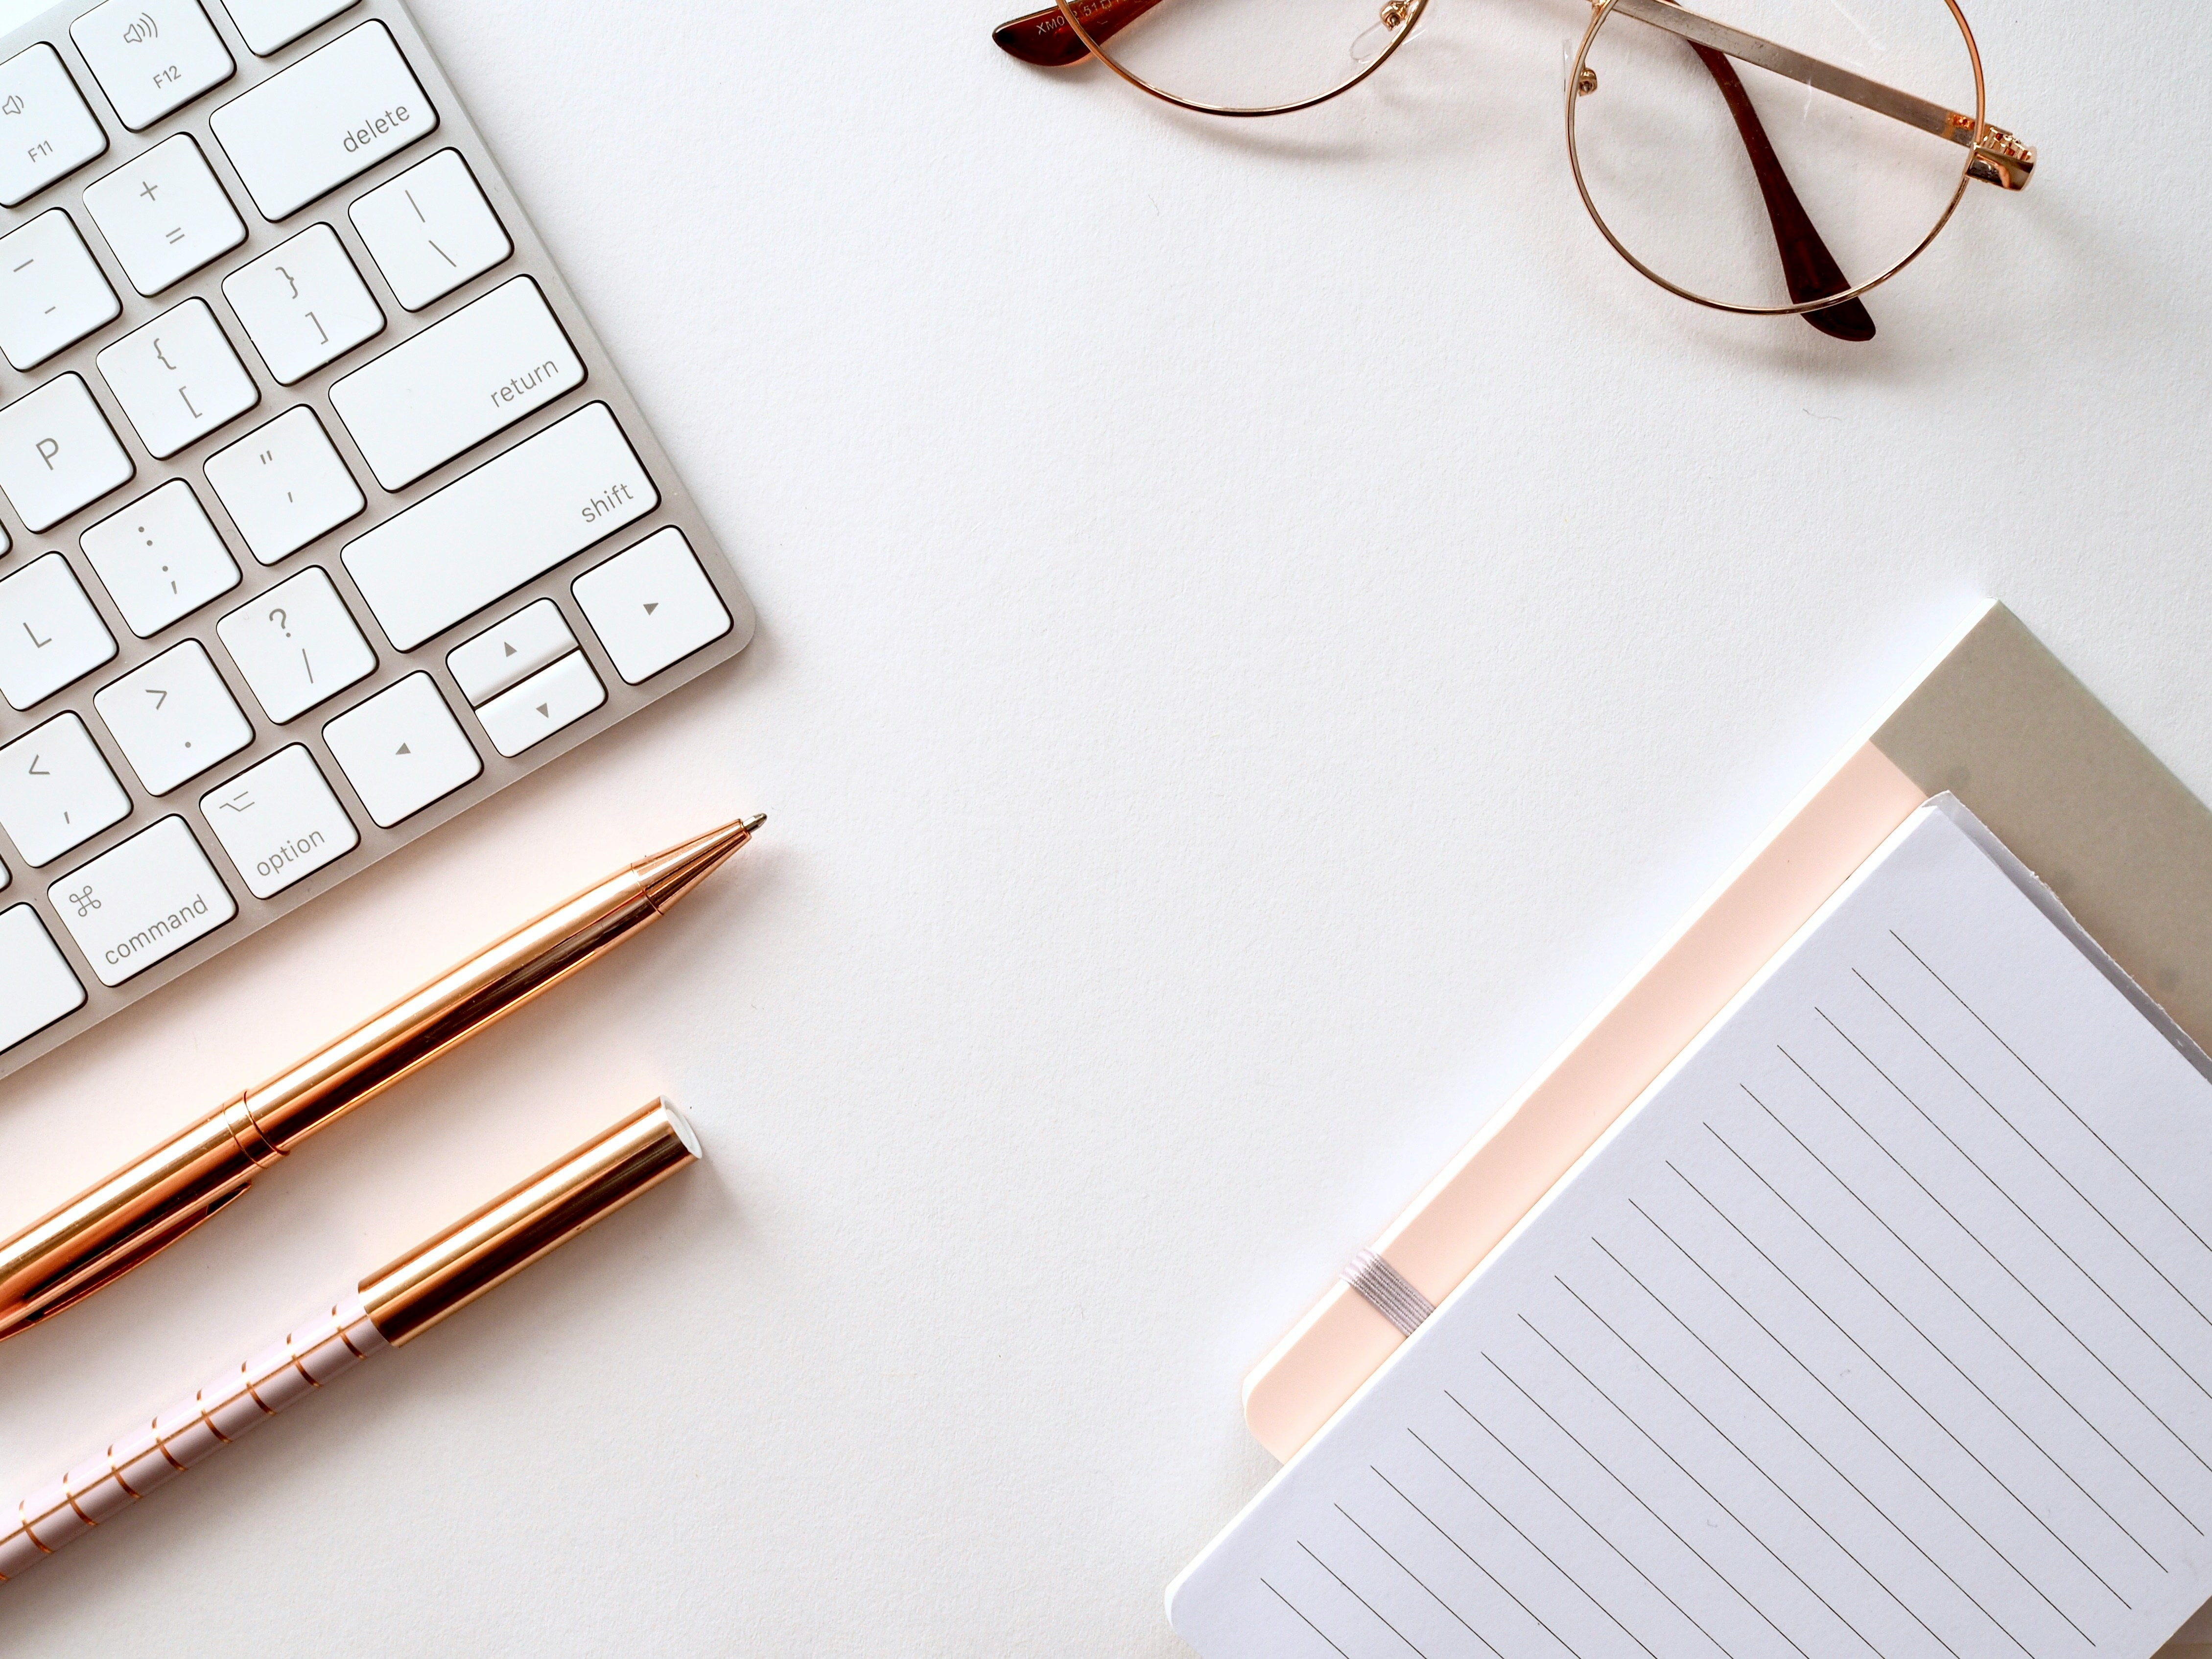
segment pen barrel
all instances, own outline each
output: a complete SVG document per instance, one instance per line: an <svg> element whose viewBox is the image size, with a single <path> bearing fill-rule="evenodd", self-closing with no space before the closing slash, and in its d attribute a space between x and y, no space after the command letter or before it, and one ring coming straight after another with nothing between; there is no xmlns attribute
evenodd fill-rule
<svg viewBox="0 0 2212 1659"><path fill-rule="evenodd" d="M267 1420L388 1346L356 1294L305 1321L277 1341L21 1500L0 1522L0 1581L11 1580Z"/></svg>

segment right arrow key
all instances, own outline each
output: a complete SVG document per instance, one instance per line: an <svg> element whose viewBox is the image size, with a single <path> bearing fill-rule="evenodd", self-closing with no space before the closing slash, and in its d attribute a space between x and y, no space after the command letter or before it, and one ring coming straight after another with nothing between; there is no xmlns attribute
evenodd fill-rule
<svg viewBox="0 0 2212 1659"><path fill-rule="evenodd" d="M729 632L732 620L681 531L672 526L576 579L573 594L624 681L638 684Z"/></svg>

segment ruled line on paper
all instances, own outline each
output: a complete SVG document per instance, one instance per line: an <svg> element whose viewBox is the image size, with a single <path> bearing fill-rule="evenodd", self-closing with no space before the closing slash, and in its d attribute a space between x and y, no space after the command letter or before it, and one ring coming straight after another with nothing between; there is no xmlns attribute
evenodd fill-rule
<svg viewBox="0 0 2212 1659"><path fill-rule="evenodd" d="M2175 1443L2212 1474L2212 1466L2114 1370L2097 1347L2086 1340L1975 1231L1929 1189L1920 1177L1905 1165L1785 1048L1783 1054L1915 1185L1990 1262L1994 1264L2069 1338L2073 1343L2136 1402ZM2184 1513L2191 1526L2202 1535L2203 1528Z"/></svg>
<svg viewBox="0 0 2212 1659"><path fill-rule="evenodd" d="M1709 1122L1706 1131L1816 1239L1864 1285L2004 1421L2122 1534L2163 1571L2156 1559L2032 1435L1869 1277L1863 1267L1803 1214L1771 1180ZM2068 1540L2059 1534L2039 1510L2026 1500L1975 1452L1830 1312L1778 1266L1776 1269L1890 1382L1902 1397L1912 1405L1988 1475L2024 1513L2063 1548L2125 1608L2132 1604Z"/></svg>
<svg viewBox="0 0 2212 1659"><path fill-rule="evenodd" d="M2033 1592L2055 1613L2087 1641L2090 1639L2085 1631L2069 1616L2025 1572L1957 1507L1952 1498L1934 1485L1923 1470L1900 1452L1856 1409L1850 1405L1790 1345L1779 1336L1714 1274L1709 1267L1686 1247L1638 1205L1632 1202L1632 1206L1668 1244L1761 1331L1776 1349L1786 1357L1855 1423L1902 1468L1913 1478L1929 1496L1935 1498L2021 1581L2022 1584ZM1902 1525L1890 1517L1862 1492L1861 1496L1897 1530L1911 1542L1915 1549L1979 1608L1990 1620L2026 1652L2029 1651L2022 1642L1977 1599L1972 1597L1958 1581L1949 1570L1942 1565L1920 1540L1905 1529ZM1771 1267L1774 1267L1772 1261L1744 1235L1735 1221L1674 1165L1670 1162L1668 1166L1686 1187L1717 1214L1723 1222L1736 1231ZM1793 1432L1826 1462L1830 1462L1825 1453L1820 1453L1811 1439L1794 1423L1790 1424ZM1790 1420L1753 1389L1754 1397L1761 1397L1761 1403L1785 1422ZM1786 1282L1791 1282L1793 1289L1797 1288L1786 1274L1782 1274ZM1729 1367L1732 1376L1736 1374L1733 1367ZM1776 1267L1775 1271L1780 1275L1781 1270ZM1812 1298L1805 1297L1809 1304Z"/></svg>
<svg viewBox="0 0 2212 1659"><path fill-rule="evenodd" d="M2003 1201L2057 1252L2068 1264L2166 1359L2179 1376L2193 1386L2212 1405L2212 1390L2189 1371L2101 1279L2085 1267L2003 1183L1997 1180L1944 1128L1917 1098L1900 1085L1823 1009L1816 1007L1815 1012L1913 1109Z"/></svg>
<svg viewBox="0 0 2212 1659"><path fill-rule="evenodd" d="M1672 1379L1591 1305L1578 1291L1561 1279L1562 1287L1656 1378L1694 1413L1772 1489L1827 1539L1867 1579L1956 1659L1958 1651L1888 1584L1836 1536L1829 1528L1807 1509L1794 1492L1730 1436Z"/></svg>
<svg viewBox="0 0 2212 1659"><path fill-rule="evenodd" d="M1800 1137L1796 1130L1747 1086L1742 1089L1869 1218L1875 1222L1966 1312L1977 1321L2160 1500L2193 1528L2196 1523L2176 1503L2108 1437L2108 1434L1990 1322L1985 1314L1895 1230L1889 1220ZM2022 1430L2022 1434L2094 1504L2163 1573L2169 1571L2166 1565L2081 1485L2072 1471ZM1954 1363L1954 1367L1985 1400L1990 1397L1968 1373ZM2009 1414L1992 1399L1991 1407L2011 1421Z"/></svg>
<svg viewBox="0 0 2212 1659"><path fill-rule="evenodd" d="M2212 1255L2212 1244L2178 1212L2162 1194L2135 1169L2081 1113L2044 1078L2024 1057L1893 927L1890 936L1960 1008L1977 1022L2069 1115L2177 1223L2187 1231L2208 1255Z"/></svg>
<svg viewBox="0 0 2212 1659"><path fill-rule="evenodd" d="M1425 1582L1339 1503L1334 1506L1339 1513L1413 1583L1498 1659L1504 1659L1498 1650L1444 1597Z"/></svg>

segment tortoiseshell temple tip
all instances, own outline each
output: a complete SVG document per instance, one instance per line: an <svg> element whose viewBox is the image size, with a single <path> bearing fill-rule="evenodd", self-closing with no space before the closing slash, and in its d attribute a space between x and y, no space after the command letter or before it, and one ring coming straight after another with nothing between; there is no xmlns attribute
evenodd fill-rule
<svg viewBox="0 0 2212 1659"><path fill-rule="evenodd" d="M1836 339L1854 343L1864 343L1875 337L1877 330L1870 314L1862 301L1856 299L1802 314L1804 320L1816 330Z"/></svg>
<svg viewBox="0 0 2212 1659"><path fill-rule="evenodd" d="M994 41L1012 58L1033 65L1052 68L1066 67L1087 59L1091 53L1056 8L1049 8L1000 25L993 33Z"/></svg>

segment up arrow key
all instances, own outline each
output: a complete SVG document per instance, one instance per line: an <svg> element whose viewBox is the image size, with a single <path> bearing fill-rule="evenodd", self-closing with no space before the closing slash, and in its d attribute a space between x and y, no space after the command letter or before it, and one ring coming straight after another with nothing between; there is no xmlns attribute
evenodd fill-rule
<svg viewBox="0 0 2212 1659"><path fill-rule="evenodd" d="M411 749L407 744L402 744L395 752L397 756L404 757L411 755Z"/></svg>

